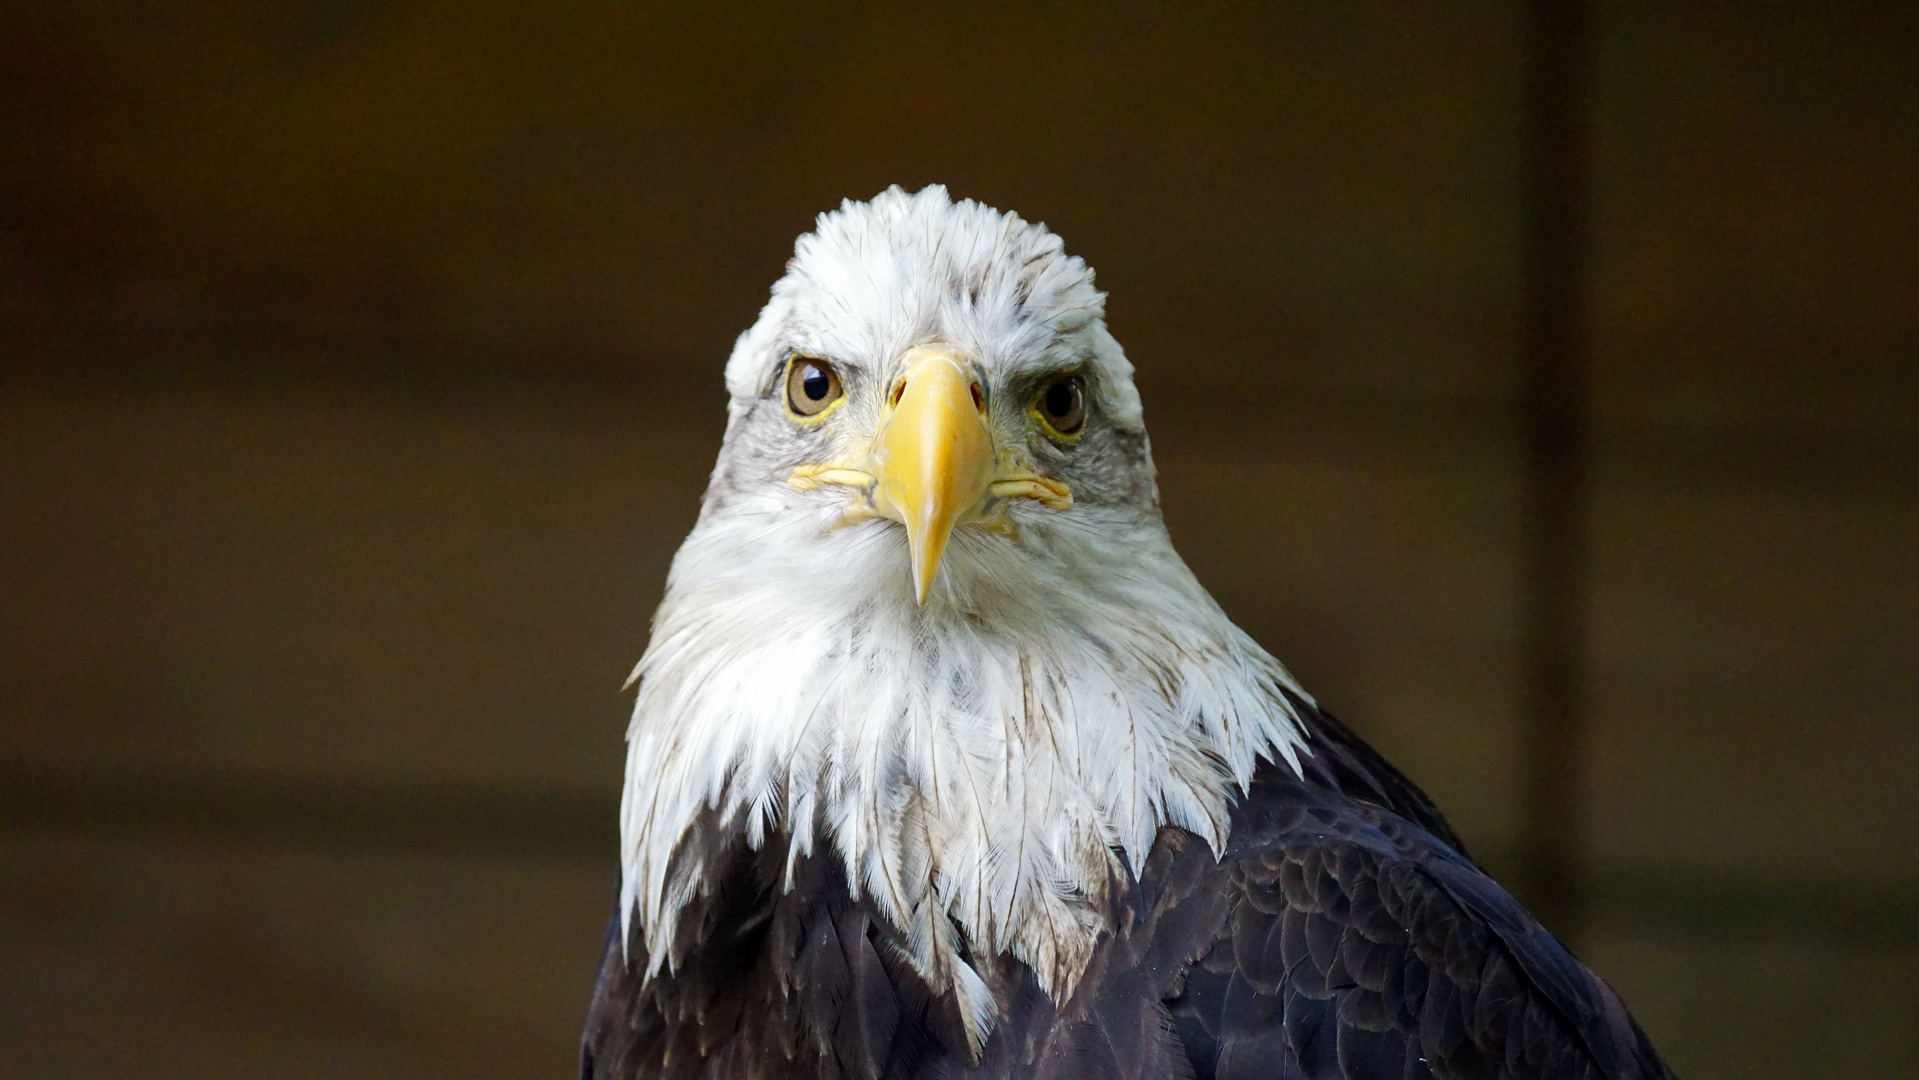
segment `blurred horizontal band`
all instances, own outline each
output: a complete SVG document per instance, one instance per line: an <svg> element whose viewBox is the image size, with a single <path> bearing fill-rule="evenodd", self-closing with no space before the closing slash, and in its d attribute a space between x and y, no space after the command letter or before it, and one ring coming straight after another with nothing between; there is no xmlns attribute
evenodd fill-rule
<svg viewBox="0 0 1919 1080"><path fill-rule="evenodd" d="M334 850L604 861L611 866L617 858L617 795L507 787L452 787L376 781L272 778L118 768L64 768L0 763L0 828L52 830L103 838L207 841Z"/></svg>
<svg viewBox="0 0 1919 1080"><path fill-rule="evenodd" d="M224 843L351 853L503 858L616 864L618 795L502 786L451 787L390 782L252 777L127 768L60 767L0 762L0 829L59 832L84 840ZM1811 874L1734 874L1601 861L1594 866L1583 899L1591 929L1600 933L1719 942L1791 941L1864 947L1919 947L1919 882L1821 878ZM1496 873L1512 865L1510 857L1495 853L1484 860Z"/></svg>

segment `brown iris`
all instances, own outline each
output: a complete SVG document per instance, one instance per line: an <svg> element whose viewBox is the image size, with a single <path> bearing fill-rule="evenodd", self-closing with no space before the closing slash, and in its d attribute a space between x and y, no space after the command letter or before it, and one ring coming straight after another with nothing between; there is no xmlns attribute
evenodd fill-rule
<svg viewBox="0 0 1919 1080"><path fill-rule="evenodd" d="M1041 392L1035 403L1035 410L1051 429L1059 435L1072 435L1082 427L1085 417L1083 385L1077 376L1065 376L1051 383Z"/></svg>
<svg viewBox="0 0 1919 1080"><path fill-rule="evenodd" d="M786 383L787 406L797 417L808 418L820 415L843 396L843 390L839 376L830 363L809 357L795 357L789 362Z"/></svg>

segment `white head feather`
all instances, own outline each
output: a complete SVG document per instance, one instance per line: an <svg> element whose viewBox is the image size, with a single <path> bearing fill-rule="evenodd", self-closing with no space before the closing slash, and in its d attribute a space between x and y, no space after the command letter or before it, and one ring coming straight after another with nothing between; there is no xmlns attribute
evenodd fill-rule
<svg viewBox="0 0 1919 1080"><path fill-rule="evenodd" d="M758 845L774 830L791 833L793 858L827 845L845 862L849 883L909 934L914 965L966 1002L969 1033L983 1040L995 1007L979 977L958 955L1011 955L1032 966L1050 993L1069 994L1105 924L1108 887L1147 854L1161 825L1186 828L1219 847L1230 799L1263 756L1296 764L1302 734L1282 689L1305 696L1281 665L1229 621L1172 549L1161 519L1132 367L1107 329L1091 271L1043 227L930 187L910 196L893 187L868 203L846 202L804 237L756 324L740 337L725 372L731 397L727 435L698 523L675 558L649 647L639 663L622 814L623 914L637 923L657 970L678 911L701 881L700 851L675 851L688 827L712 810ZM1073 507L1013 506L1016 537L965 526L955 531L927 603L916 603L903 527L878 519L836 528L852 492L790 487L791 470L870 437L888 368L913 345L950 342L977 359L1001 397L1001 425L1027 422L1017 389L1050 371L1078 369L1088 389L1086 436L1068 448L1035 438L1030 454L1073 485ZM793 353L833 360L847 383L842 423L804 431L784 413L778 376Z"/></svg>

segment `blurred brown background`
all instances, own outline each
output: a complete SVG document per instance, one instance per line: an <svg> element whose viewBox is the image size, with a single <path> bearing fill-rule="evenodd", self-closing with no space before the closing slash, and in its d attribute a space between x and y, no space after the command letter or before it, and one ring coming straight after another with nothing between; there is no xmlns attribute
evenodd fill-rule
<svg viewBox="0 0 1919 1080"><path fill-rule="evenodd" d="M1919 22L1911 5L1599 3L1580 41L1592 63L1529 82L1527 8L1508 4L841 8L733 5L720 15L644 3L15 3L0 16L0 1060L6 1077L510 1077L566 1075L612 888L625 677L722 431L721 363L812 216L844 197L933 182L1049 224L1100 271L1113 327L1139 367L1175 541L1229 610L1445 806L1484 862L1526 890L1525 836L1560 836L1575 853L1572 900L1550 916L1624 996L1685 1077L1919 1076L1919 137ZM1585 209L1588 241L1543 249L1571 274L1570 372L1586 371L1570 579L1530 576L1529 308L1541 194ZM1529 735L1533 614L1569 602L1569 738ZM1554 176L1527 147L1542 85L1578 105L1576 171Z"/></svg>

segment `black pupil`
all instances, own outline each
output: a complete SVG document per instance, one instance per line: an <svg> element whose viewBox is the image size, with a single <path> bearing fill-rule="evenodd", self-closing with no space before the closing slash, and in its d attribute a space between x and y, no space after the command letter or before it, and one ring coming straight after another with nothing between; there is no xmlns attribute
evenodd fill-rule
<svg viewBox="0 0 1919 1080"><path fill-rule="evenodd" d="M801 371L801 389L807 398L816 402L824 399L830 391L830 381L828 375L817 366L807 365Z"/></svg>
<svg viewBox="0 0 1919 1080"><path fill-rule="evenodd" d="M1060 382L1049 387L1044 397L1044 407L1051 417L1065 417L1073 410L1075 396L1071 385L1065 382Z"/></svg>

